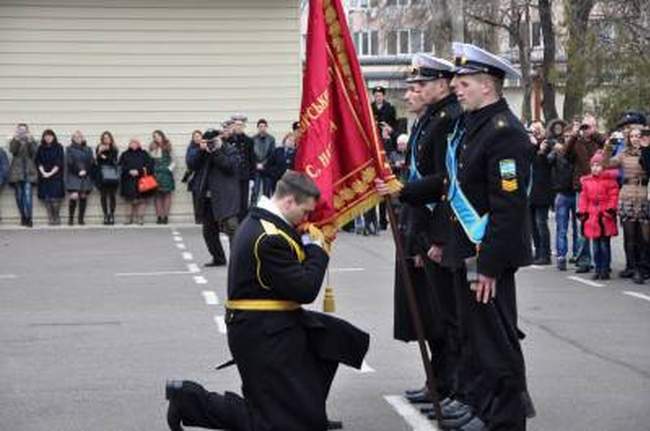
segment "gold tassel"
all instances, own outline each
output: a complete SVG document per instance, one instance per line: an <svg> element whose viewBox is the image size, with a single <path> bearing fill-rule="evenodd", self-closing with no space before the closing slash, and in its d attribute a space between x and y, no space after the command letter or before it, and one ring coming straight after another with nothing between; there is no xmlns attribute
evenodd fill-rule
<svg viewBox="0 0 650 431"><path fill-rule="evenodd" d="M333 313L336 311L335 302L334 292L332 287L328 286L325 289L324 299L323 304L323 312L328 313Z"/></svg>

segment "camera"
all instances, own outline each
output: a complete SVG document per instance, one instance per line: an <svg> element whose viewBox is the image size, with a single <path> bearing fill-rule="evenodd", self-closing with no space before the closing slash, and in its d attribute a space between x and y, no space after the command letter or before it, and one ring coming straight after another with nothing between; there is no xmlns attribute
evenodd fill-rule
<svg viewBox="0 0 650 431"><path fill-rule="evenodd" d="M211 151L215 150L218 146L218 139L221 133L219 130L210 128L205 131L202 136L202 139L206 141L207 145L207 146Z"/></svg>

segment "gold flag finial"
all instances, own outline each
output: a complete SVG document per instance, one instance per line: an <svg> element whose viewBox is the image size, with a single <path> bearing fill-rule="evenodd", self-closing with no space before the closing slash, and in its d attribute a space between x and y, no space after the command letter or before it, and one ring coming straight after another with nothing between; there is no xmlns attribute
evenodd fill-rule
<svg viewBox="0 0 650 431"><path fill-rule="evenodd" d="M334 313L336 310L334 292L332 287L328 285L325 289L325 291L323 303L323 312L330 313Z"/></svg>

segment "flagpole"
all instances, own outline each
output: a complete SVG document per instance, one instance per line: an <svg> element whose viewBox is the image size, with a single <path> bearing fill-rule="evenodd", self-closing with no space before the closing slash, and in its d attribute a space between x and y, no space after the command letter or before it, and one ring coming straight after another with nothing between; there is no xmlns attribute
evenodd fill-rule
<svg viewBox="0 0 650 431"><path fill-rule="evenodd" d="M411 316L413 326L415 330L423 364L426 376L426 387L429 393L432 398L434 410L436 414L436 421L440 421L442 417L439 395L437 391L437 380L431 362L425 341L424 329L420 312L418 307L414 289L404 251L404 249L397 225L397 217L390 196L386 196L385 200L393 237L395 244L397 258L397 262L399 266L403 284L407 295L407 301Z"/></svg>

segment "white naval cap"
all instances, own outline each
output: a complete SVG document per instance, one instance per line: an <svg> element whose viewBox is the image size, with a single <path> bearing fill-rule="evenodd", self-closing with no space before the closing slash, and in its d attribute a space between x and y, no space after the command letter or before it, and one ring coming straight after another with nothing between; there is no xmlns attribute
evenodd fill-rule
<svg viewBox="0 0 650 431"><path fill-rule="evenodd" d="M411 82L431 81L443 78L449 79L453 78L454 64L446 60L422 53L417 53L412 57L411 71L409 76L406 81Z"/></svg>
<svg viewBox="0 0 650 431"><path fill-rule="evenodd" d="M484 73L492 75L502 79L506 78L511 79L521 79L521 74L506 60L485 50L474 45L457 42L452 43L455 60L455 74L460 75L469 74Z"/></svg>

